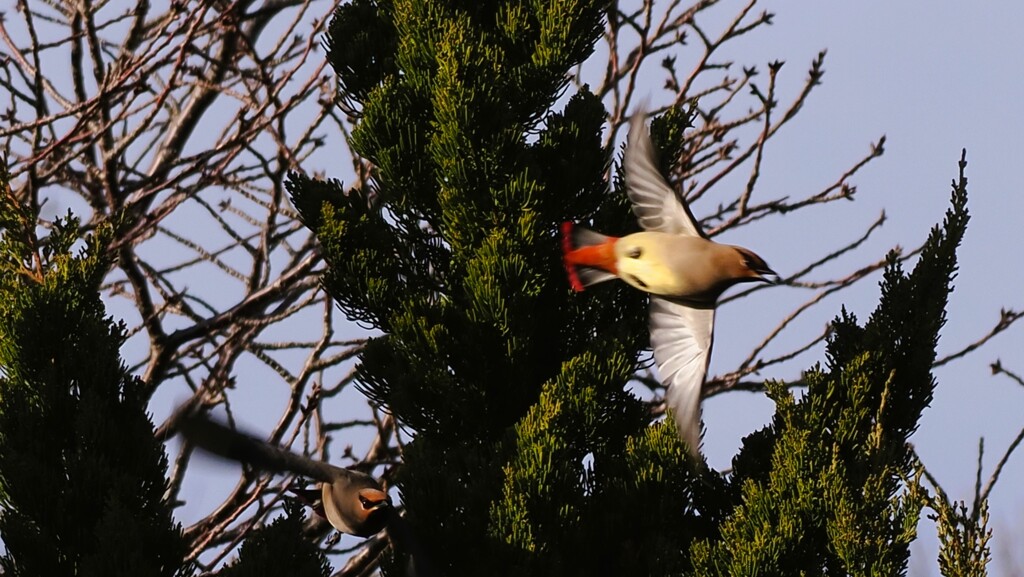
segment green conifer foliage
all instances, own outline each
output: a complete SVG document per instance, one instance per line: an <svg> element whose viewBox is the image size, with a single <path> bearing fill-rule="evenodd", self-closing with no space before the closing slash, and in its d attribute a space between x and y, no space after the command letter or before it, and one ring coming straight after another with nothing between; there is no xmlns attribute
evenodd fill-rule
<svg viewBox="0 0 1024 577"><path fill-rule="evenodd" d="M356 0L337 9L327 46L341 85L340 99L360 114L350 145L376 167L367 185L353 188L292 174L288 186L298 210L322 243L329 267L323 283L349 317L383 333L367 345L357 372L361 389L417 435L405 450L399 484L411 527L441 573L455 575L700 575L899 574L906 569L907 548L926 500L907 441L935 386L929 370L967 217L965 181L959 183L944 227L936 228L914 271L906 276L895 259L885 275L881 305L863 328L846 313L837 320L827 367L808 372L809 391L798 401L779 383L770 392L780 408L772 426L747 438L729 477L689 461L671 423L650 425L644 405L623 389L647 340L645 295L614 282L579 296L570 292L560 260L557 227L564 220L588 220L599 230L617 234L635 228L619 178L606 182L611 153L600 146L605 110L585 87L552 111L567 85L566 74L589 54L599 34L604 4L581 1L524 2L504 1ZM691 117L677 110L655 121L651 133L670 152L680 147ZM405 565L399 561L388 566L395 575Z"/></svg>
<svg viewBox="0 0 1024 577"><path fill-rule="evenodd" d="M322 242L330 265L324 284L348 315L386 333L366 347L358 373L362 388L418 434L406 449L401 489L413 526L442 569L502 573L521 567L559 566L578 571L595 566L585 544L591 534L615 535L608 527L627 507L607 519L596 503L636 475L627 466L612 467L631 435L648 435L643 405L622 391L645 341L643 296L616 286L586 299L573 296L566 282L558 247L558 226L563 220L596 217L605 230L623 230L629 218L623 196L609 194L606 176L610 153L600 145L605 113L599 101L586 90L570 96L562 111L547 113L566 85L566 72L588 55L601 30L602 3L420 2L355 2L340 7L330 28L330 57L343 87L343 98L362 108L351 146L377 166L371 187L346 191L336 182L316 182L294 174L289 184L298 209ZM588 455L608 464L609 473L599 475L586 464Z"/></svg>
<svg viewBox="0 0 1024 577"><path fill-rule="evenodd" d="M294 500L287 500L285 504L285 514L276 518L271 524L254 530L243 543L237 559L227 566L219 573L220 577L275 577L279 576L302 577L328 577L331 573L330 566L323 552L316 543L302 537L303 522L305 519L302 504Z"/></svg>
<svg viewBox="0 0 1024 577"><path fill-rule="evenodd" d="M834 322L834 332L828 342L828 369L816 368L804 374L810 388L799 402L779 383L769 392L779 408L771 427L748 438L734 461L733 485L741 492L739 504L721 526L721 539L698 544L692 550L696 574L719 575L791 575L795 574L904 575L921 510L930 500L918 481L920 474L908 441L936 386L931 371L938 334L945 318L945 307L956 269L956 251L967 225L965 162L961 161L961 170L943 226L934 228L913 271L906 275L894 256L883 277L881 302L863 328L846 311Z"/></svg>
<svg viewBox="0 0 1024 577"><path fill-rule="evenodd" d="M36 238L35 215L15 201L3 174L0 242L0 477L0 530L7 552L0 560L4 575L48 576L67 575L175 575L179 570L186 551L179 526L172 521L170 504L164 501L166 458L145 409L148 397L145 385L128 373L118 357L125 327L107 317L97 291L109 264L105 247L113 235L111 226L101 226L91 237L80 239L75 218L64 219L45 239Z"/></svg>

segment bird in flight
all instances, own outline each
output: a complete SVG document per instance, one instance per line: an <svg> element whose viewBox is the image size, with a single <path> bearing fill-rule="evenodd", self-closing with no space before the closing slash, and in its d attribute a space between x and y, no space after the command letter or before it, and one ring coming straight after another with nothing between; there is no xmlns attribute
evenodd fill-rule
<svg viewBox="0 0 1024 577"><path fill-rule="evenodd" d="M777 276L761 257L746 248L717 243L709 239L683 199L672 189L657 167L654 149L645 121L646 112L642 109L633 114L623 159L626 192L643 231L618 238L601 234L570 222L562 224L563 258L572 288L580 292L586 287L616 278L650 294L649 321L650 340L656 365L666 390L665 399L676 423L679 434L695 458L699 456L701 393L712 349L715 312L718 298L729 286L744 282L776 282Z"/></svg>
<svg viewBox="0 0 1024 577"><path fill-rule="evenodd" d="M180 432L195 446L221 457L245 463L269 472L298 474L320 482L320 500L314 504L314 509L328 520L333 527L339 531L361 537L369 537L381 531L394 517L391 499L376 479L362 472L339 467L305 457L275 446L197 414L186 414L180 426Z"/></svg>

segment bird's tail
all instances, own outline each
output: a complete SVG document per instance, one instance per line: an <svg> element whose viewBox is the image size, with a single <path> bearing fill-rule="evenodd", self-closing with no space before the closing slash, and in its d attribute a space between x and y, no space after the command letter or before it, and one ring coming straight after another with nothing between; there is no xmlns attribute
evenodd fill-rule
<svg viewBox="0 0 1024 577"><path fill-rule="evenodd" d="M224 458L248 464L269 472L293 472L320 481L331 482L334 477L332 473L334 467L325 463L309 459L272 445L195 413L189 413L182 418L179 429L186 439L201 449Z"/></svg>
<svg viewBox="0 0 1024 577"><path fill-rule="evenodd" d="M565 222L561 225L563 260L572 288L578 292L591 285L616 278L615 273L605 268L599 268L598 264L614 269L614 254L612 248L617 238L604 235L570 222Z"/></svg>

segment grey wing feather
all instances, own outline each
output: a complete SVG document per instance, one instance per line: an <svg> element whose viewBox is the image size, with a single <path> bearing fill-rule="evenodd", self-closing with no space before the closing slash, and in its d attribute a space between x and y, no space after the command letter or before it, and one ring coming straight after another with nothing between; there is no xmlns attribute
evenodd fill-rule
<svg viewBox="0 0 1024 577"><path fill-rule="evenodd" d="M702 387L706 374L713 342L714 308L696 308L658 297L651 297L649 316L650 338L655 360L662 381L666 388L666 405L671 409L681 438L688 444L691 454L698 455L701 414L700 408Z"/></svg>
<svg viewBox="0 0 1024 577"><path fill-rule="evenodd" d="M667 182L658 169L653 145L645 121L645 111L641 108L635 112L632 118L623 161L626 190L632 204L633 211L644 230L705 237L705 235L685 204Z"/></svg>
<svg viewBox="0 0 1024 577"><path fill-rule="evenodd" d="M190 415L181 420L180 431L187 439L199 448L224 458L248 464L265 471L279 473L290 472L323 482L332 483L340 477L350 478L362 474L299 455L275 446L199 415Z"/></svg>

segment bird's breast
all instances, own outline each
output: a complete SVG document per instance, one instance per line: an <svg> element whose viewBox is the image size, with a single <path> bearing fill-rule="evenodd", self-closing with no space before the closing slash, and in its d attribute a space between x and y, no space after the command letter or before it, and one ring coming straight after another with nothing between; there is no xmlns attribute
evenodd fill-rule
<svg viewBox="0 0 1024 577"><path fill-rule="evenodd" d="M621 238L616 244L618 276L628 283L642 290L658 295L698 301L709 300L714 301L716 289L722 276L716 272L715 247L722 246L703 238L655 232L641 232Z"/></svg>

